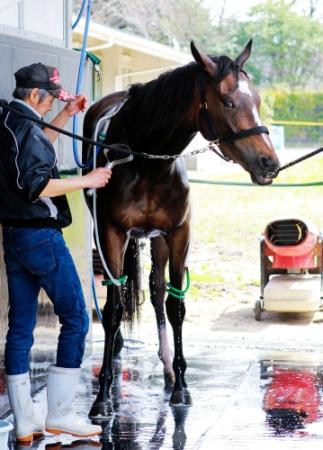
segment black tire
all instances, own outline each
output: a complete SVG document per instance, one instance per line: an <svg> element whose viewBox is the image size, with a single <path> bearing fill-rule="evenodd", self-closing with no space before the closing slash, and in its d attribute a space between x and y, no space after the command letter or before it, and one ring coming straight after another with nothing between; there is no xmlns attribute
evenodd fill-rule
<svg viewBox="0 0 323 450"><path fill-rule="evenodd" d="M256 300L254 308L255 320L260 321L261 321L261 317L262 309L261 301L260 300Z"/></svg>

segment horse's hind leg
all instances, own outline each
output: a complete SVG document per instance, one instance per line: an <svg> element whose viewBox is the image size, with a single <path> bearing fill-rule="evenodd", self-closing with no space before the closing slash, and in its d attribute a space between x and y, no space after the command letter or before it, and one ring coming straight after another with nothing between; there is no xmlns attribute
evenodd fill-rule
<svg viewBox="0 0 323 450"><path fill-rule="evenodd" d="M164 237L160 236L155 238L151 239L151 249L152 267L149 280L150 284L150 291L151 301L155 311L157 324L159 343L159 348L158 355L164 366L165 388L172 386L175 380L175 376L172 365L172 353L169 345L166 327L165 309L164 305L165 287L165 268L168 258L169 252Z"/></svg>
<svg viewBox="0 0 323 450"><path fill-rule="evenodd" d="M113 356L114 340L120 326L124 308L121 295L122 295L120 287L112 285L107 288L107 299L103 311L103 325L105 333L104 354L102 366L99 376L99 391L96 399L90 411L89 415L90 419L99 420L107 419L110 415L113 409L110 393L110 389L113 379L113 371L112 366ZM105 239L100 239L104 244L105 255L107 255L106 260L109 264L113 276L117 278L123 274L123 257L127 240L126 236L116 230L111 223L105 227L108 232L104 235Z"/></svg>
<svg viewBox="0 0 323 450"><path fill-rule="evenodd" d="M182 331L182 326L186 312L184 298L177 298L169 294L166 300L166 309L168 318L172 326L174 335L174 354L173 367L175 374L175 383L170 401L171 405L191 405L191 400L190 395L187 389L187 385L185 380L186 362L183 354ZM181 290L185 266L185 263L189 245L189 218L183 225L167 235L166 239L169 249L169 267L170 283L172 287Z"/></svg>

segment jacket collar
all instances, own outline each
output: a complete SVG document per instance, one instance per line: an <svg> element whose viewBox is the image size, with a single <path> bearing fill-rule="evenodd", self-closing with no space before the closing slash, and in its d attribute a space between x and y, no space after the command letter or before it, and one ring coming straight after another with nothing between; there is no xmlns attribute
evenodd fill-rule
<svg viewBox="0 0 323 450"><path fill-rule="evenodd" d="M10 104L11 106L20 111L26 115L31 116L29 117L34 118L41 119L42 118L40 114L33 108L27 103L22 100L16 99L15 99L10 102Z"/></svg>

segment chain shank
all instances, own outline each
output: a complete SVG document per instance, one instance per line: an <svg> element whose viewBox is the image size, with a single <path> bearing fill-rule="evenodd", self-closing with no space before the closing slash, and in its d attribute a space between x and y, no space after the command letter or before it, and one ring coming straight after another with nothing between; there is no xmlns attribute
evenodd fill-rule
<svg viewBox="0 0 323 450"><path fill-rule="evenodd" d="M203 153L210 150L215 152L219 154L217 149L216 146L218 145L218 141L212 141L205 147L199 149L193 150L189 152L184 154L166 155L157 155L145 153L145 152L141 153L142 156L147 159L160 160L174 160L180 158L178 157L183 157L194 156Z"/></svg>

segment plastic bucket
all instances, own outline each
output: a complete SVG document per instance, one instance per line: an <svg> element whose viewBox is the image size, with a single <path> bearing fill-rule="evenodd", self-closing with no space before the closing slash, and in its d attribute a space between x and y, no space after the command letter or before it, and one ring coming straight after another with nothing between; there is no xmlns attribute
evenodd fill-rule
<svg viewBox="0 0 323 450"><path fill-rule="evenodd" d="M8 447L8 442L9 432L13 429L13 425L9 422L5 420L0 420L0 449L2 450L6 450Z"/></svg>

